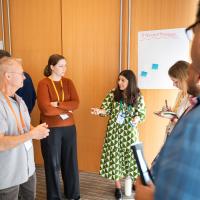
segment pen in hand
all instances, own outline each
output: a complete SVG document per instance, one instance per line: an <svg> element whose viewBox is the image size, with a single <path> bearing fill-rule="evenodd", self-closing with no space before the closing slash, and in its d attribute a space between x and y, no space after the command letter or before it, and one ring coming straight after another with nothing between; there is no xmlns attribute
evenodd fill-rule
<svg viewBox="0 0 200 200"><path fill-rule="evenodd" d="M168 103L167 104L167 99L165 99L165 105L167 110L169 110Z"/></svg>

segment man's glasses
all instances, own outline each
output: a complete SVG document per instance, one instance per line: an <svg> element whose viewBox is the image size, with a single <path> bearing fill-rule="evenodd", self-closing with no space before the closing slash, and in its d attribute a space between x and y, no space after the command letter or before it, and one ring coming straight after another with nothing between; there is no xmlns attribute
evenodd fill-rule
<svg viewBox="0 0 200 200"><path fill-rule="evenodd" d="M194 23L187 28L186 29L185 31L188 39L191 41L193 40L195 32L195 30L197 26L198 24L199 26L200 21L198 21Z"/></svg>
<svg viewBox="0 0 200 200"><path fill-rule="evenodd" d="M8 73L12 73L20 75L23 77L25 77L24 72L6 72Z"/></svg>

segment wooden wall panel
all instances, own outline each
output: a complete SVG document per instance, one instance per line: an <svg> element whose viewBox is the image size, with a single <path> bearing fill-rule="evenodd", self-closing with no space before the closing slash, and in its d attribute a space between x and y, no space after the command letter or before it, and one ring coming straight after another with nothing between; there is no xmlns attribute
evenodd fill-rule
<svg viewBox="0 0 200 200"><path fill-rule="evenodd" d="M131 44L131 67L137 74L137 39L138 31L161 29L179 28L186 27L194 22L197 6L198 0L138 0L132 0L132 21ZM145 98L147 109L147 116L146 120L140 127L141 140L144 142L145 150L145 156L150 164L154 157L158 152L163 142L165 135L165 128L168 120L159 118L154 116L153 112L159 110L164 104L165 99L168 99L170 105L173 105L178 90L143 90L142 92Z"/></svg>
<svg viewBox="0 0 200 200"><path fill-rule="evenodd" d="M0 13L0 40L2 40L2 21L1 14L2 16L1 10ZM1 7L1 3L0 6L0 10L3 9Z"/></svg>
<svg viewBox="0 0 200 200"><path fill-rule="evenodd" d="M98 171L100 163L100 157L102 149L103 140L105 133L107 119L93 116L90 113L90 108L94 106L100 106L103 99L109 90L116 86L115 84L118 73L119 57L119 24L120 0L62 0L62 19L63 53L66 57L69 64L67 72L67 76L71 78L74 82L78 91L80 98L80 107L75 113L76 117L78 141L79 169L86 171Z"/></svg>
<svg viewBox="0 0 200 200"><path fill-rule="evenodd" d="M30 74L34 82L35 89L39 80L43 78L43 70L47 63L49 55L56 53L61 53L61 9L60 0L23 0L12 0L10 7L11 11L12 43L12 48L13 56L23 58L24 70ZM36 163L42 164L42 159L40 151L40 146L38 140L35 143L35 151ZM35 125L39 123L39 112L37 106L36 106L32 114L32 123Z"/></svg>
<svg viewBox="0 0 200 200"><path fill-rule="evenodd" d="M7 5L7 1L5 0L2 1L3 7L3 19L4 23L3 21L4 24L4 48L8 50L9 50L9 43L8 39L9 41L8 34L8 18ZM1 37L0 41L1 40L3 39L2 21L0 23L0 39ZM0 20L3 20L1 18L0 16ZM1 8L1 4L0 6ZM1 12L0 14L2 14Z"/></svg>

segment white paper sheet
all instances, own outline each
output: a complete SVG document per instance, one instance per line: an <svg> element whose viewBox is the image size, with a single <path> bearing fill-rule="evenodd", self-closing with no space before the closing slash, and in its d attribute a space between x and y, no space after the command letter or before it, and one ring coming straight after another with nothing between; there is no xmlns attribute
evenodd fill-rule
<svg viewBox="0 0 200 200"><path fill-rule="evenodd" d="M185 28L180 28L176 29L157 30L140 32L138 34L138 80L139 88L144 89L174 89L173 85L168 75L168 70L176 61L182 60L189 61L189 54L190 50L189 45L189 41L186 36L185 32Z"/></svg>

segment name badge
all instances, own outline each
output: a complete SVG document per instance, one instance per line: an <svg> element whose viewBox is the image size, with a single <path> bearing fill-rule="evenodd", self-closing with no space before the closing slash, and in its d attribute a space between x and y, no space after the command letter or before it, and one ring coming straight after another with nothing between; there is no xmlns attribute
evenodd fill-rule
<svg viewBox="0 0 200 200"><path fill-rule="evenodd" d="M120 112L118 115L117 120L116 122L121 125L122 124L124 123L125 117L125 113Z"/></svg>
<svg viewBox="0 0 200 200"><path fill-rule="evenodd" d="M66 114L60 114L61 119L64 120L68 119L70 117Z"/></svg>
<svg viewBox="0 0 200 200"><path fill-rule="evenodd" d="M28 152L32 147L32 140L28 140L30 141L26 141L24 144L25 147Z"/></svg>
<svg viewBox="0 0 200 200"><path fill-rule="evenodd" d="M132 127L136 127L137 125L137 123L132 121L131 120L130 124Z"/></svg>

